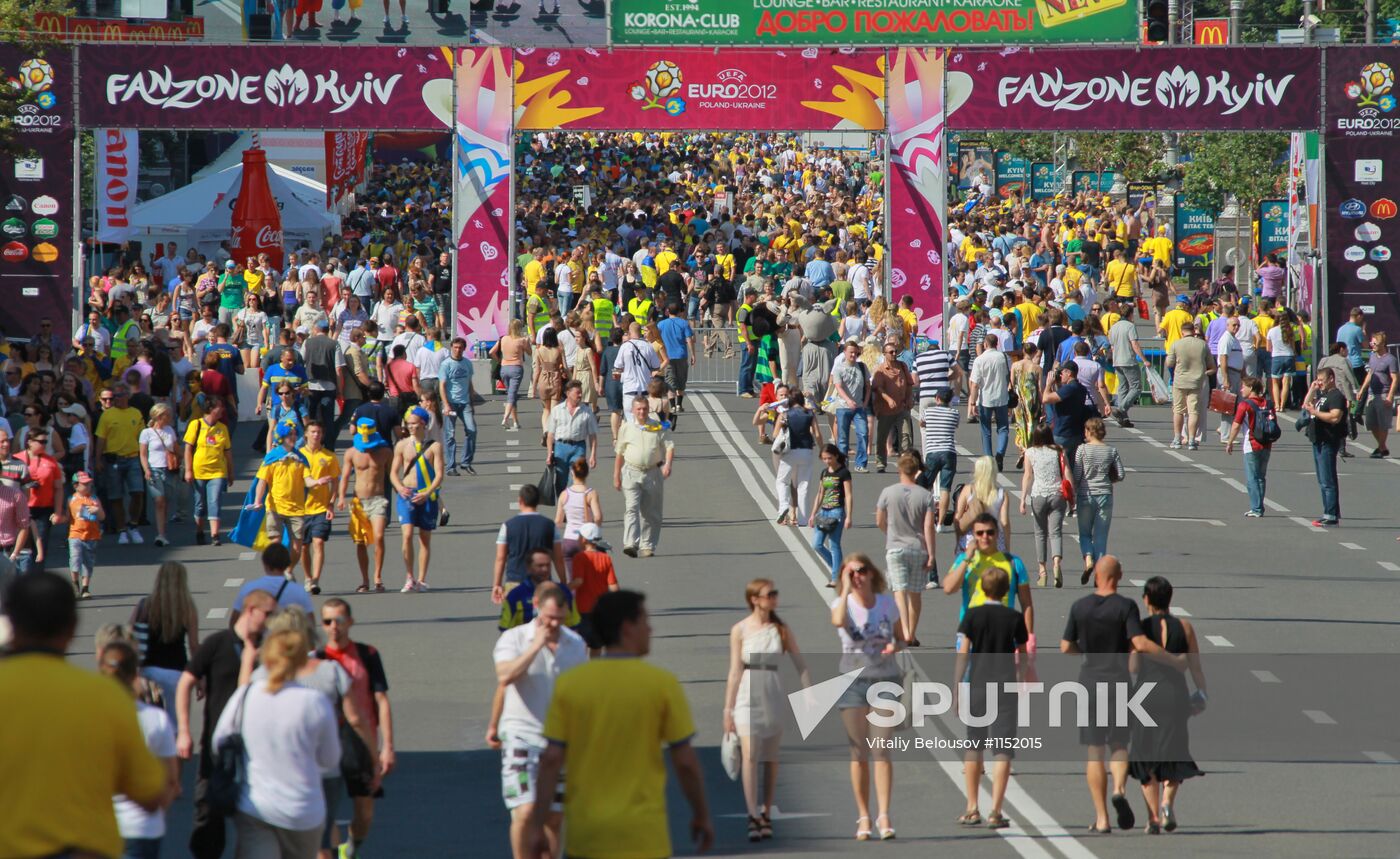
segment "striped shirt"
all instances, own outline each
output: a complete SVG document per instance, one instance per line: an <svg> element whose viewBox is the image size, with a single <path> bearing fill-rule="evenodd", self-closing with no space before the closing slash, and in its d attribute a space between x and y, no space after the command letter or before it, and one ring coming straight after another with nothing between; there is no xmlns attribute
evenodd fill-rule
<svg viewBox="0 0 1400 859"><path fill-rule="evenodd" d="M922 417L924 436L924 455L936 452L956 452L955 433L961 418L959 410L951 405L942 405L936 403L925 408Z"/></svg>
<svg viewBox="0 0 1400 859"><path fill-rule="evenodd" d="M938 389L949 386L949 378L954 359L954 353L948 350L930 349L921 353L915 358L914 367L918 380L918 396L920 400L933 398Z"/></svg>
<svg viewBox="0 0 1400 859"><path fill-rule="evenodd" d="M1083 444L1076 451L1075 460L1072 466L1078 496L1108 495L1112 493L1112 483L1123 480L1125 473L1124 466L1116 447L1104 444Z"/></svg>

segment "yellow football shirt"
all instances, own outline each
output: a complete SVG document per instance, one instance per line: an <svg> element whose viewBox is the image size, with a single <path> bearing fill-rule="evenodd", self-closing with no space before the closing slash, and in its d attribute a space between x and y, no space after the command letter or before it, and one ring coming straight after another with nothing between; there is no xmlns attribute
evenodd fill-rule
<svg viewBox="0 0 1400 859"><path fill-rule="evenodd" d="M323 515L330 510L340 471L339 461L333 453L325 448L315 451L304 448L300 450L310 465L307 477L313 480L329 477L333 478L332 482L306 491L305 498L305 515Z"/></svg>
<svg viewBox="0 0 1400 859"><path fill-rule="evenodd" d="M1181 329L1183 325L1194 320L1189 312L1177 307L1162 316L1160 329L1164 335L1164 350L1170 350L1173 344L1182 337Z"/></svg>
<svg viewBox="0 0 1400 859"><path fill-rule="evenodd" d="M209 426L202 419L191 421L186 430L183 441L193 448L192 466L195 480L207 480L229 476L225 452L231 448L231 442L226 425L221 422Z"/></svg>
<svg viewBox="0 0 1400 859"><path fill-rule="evenodd" d="M601 658L576 667L559 675L544 726L545 738L565 748L568 798L565 804L565 855L624 859L672 856L666 809L666 769L662 748L682 744L696 733L688 704L678 679L667 671L636 658Z"/></svg>
<svg viewBox="0 0 1400 859"><path fill-rule="evenodd" d="M256 476L268 486L265 502L267 507L281 516L305 516L307 500L305 481L307 474L306 466L294 456L288 456L270 465L261 465Z"/></svg>
<svg viewBox="0 0 1400 859"><path fill-rule="evenodd" d="M133 407L107 409L101 414L94 433L105 441L104 453L122 457L135 456L139 451L139 435L144 425L139 410Z"/></svg>

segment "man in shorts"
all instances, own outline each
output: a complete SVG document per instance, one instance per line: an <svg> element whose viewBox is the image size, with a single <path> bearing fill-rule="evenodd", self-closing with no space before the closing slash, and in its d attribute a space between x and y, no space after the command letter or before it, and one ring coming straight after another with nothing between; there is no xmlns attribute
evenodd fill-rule
<svg viewBox="0 0 1400 859"><path fill-rule="evenodd" d="M307 498L308 461L296 448L297 435L295 426L280 422L275 429L278 446L266 454L256 476L260 482L251 509L266 508L265 525L269 540L275 543L282 542L285 528L287 546L291 555L291 569L296 567L306 535L305 507Z"/></svg>
<svg viewBox="0 0 1400 859"><path fill-rule="evenodd" d="M387 677L378 650L370 645L352 640L350 634L354 621L350 604L339 598L329 598L321 608L321 616L327 639L325 647L316 653L318 657L333 660L343 668L352 679L350 695L355 698L359 712L369 714L371 733L378 738L378 777L373 784L346 783L354 807L349 841L341 845L338 852L340 859L355 857L368 834L374 815L374 800L383 796L382 780L395 768L396 760L392 711L388 691Z"/></svg>
<svg viewBox="0 0 1400 859"><path fill-rule="evenodd" d="M935 543L936 507L931 492L918 485L917 480L921 465L918 455L910 450L900 454L898 462L899 482L884 489L878 497L876 507L876 524L886 535L886 562L890 587L900 614L903 631L902 638L913 648L920 644L915 634L921 612L922 594L926 582L936 579Z"/></svg>
<svg viewBox="0 0 1400 859"><path fill-rule="evenodd" d="M305 443L300 452L308 464L307 480L309 484L305 499L306 539L309 544L308 549L302 556L304 579L311 594L319 596L321 589L319 584L325 561L325 545L331 534L334 511L335 488L340 478L340 464L334 453L323 446L326 429L321 422L313 419L308 421L305 428Z"/></svg>
<svg viewBox="0 0 1400 859"><path fill-rule="evenodd" d="M401 592L427 592L426 578L430 561L431 532L438 526L439 507L438 493L445 471L442 447L425 439L429 413L423 407L413 407L403 421L409 434L396 445L389 474L396 496L396 508L402 531L402 551L406 572L406 580ZM413 538L416 531L419 545L416 582L414 576L414 559Z"/></svg>
<svg viewBox="0 0 1400 859"><path fill-rule="evenodd" d="M129 524L139 521L145 508L145 485L139 459L139 435L144 426L140 411L129 405L129 390L125 384L118 383L98 397L103 407L94 432L96 439L96 464L99 478L106 482L106 497L111 503L112 523L109 530L118 534L118 544L144 543L141 533Z"/></svg>
<svg viewBox="0 0 1400 859"><path fill-rule="evenodd" d="M953 391L952 387L943 387L936 390L931 404L922 406L919 423L923 431L924 468L923 483L931 492L936 481L938 486L939 496L935 530L941 531L951 503L951 493L957 469L957 452L955 434L962 415L958 408L952 405Z"/></svg>
<svg viewBox="0 0 1400 859"><path fill-rule="evenodd" d="M374 544L374 591L384 592L382 577L385 553L385 533L389 512L389 502L385 488L388 470L393 454L388 442L379 434L376 419L366 416L357 419L352 447L345 453L337 496L337 510L346 510L346 494L352 474L356 482L350 505L350 534L355 545L362 581L356 593L369 593L369 543Z"/></svg>
<svg viewBox="0 0 1400 859"><path fill-rule="evenodd" d="M694 332L686 318L679 303L671 303L666 308L666 317L657 325L669 362L664 370L664 378L668 386L673 404L672 413L683 411L683 400L690 367L695 364L695 351Z"/></svg>
<svg viewBox="0 0 1400 859"><path fill-rule="evenodd" d="M511 816L510 836L514 859L526 858L525 829L537 799L535 783L541 754L548 747L543 736L543 718L552 697L556 679L563 671L588 662L588 650L581 636L565 626L570 604L559 585L546 581L536 587L533 600L534 618L530 622L504 630L493 651L502 712L494 722L502 753L502 795ZM558 854L564 785L561 779L553 795L545 798L551 806L544 822L552 856ZM548 557L543 558L547 578Z"/></svg>

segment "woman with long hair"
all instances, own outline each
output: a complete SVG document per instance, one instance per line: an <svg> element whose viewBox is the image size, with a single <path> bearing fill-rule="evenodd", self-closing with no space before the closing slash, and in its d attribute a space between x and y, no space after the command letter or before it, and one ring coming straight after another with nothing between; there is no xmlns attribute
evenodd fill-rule
<svg viewBox="0 0 1400 859"><path fill-rule="evenodd" d="M500 377L505 386L505 406L501 424L511 430L519 429L517 406L520 388L524 373L524 358L531 353L531 344L529 338L525 336L525 323L517 319L511 321L507 332L492 347L489 356L500 360Z"/></svg>
<svg viewBox="0 0 1400 859"><path fill-rule="evenodd" d="M199 616L188 586L187 570L182 563L167 561L158 567L152 591L137 602L128 621L143 653L141 671L143 676L161 689L166 708L171 718L175 718L176 687L190 657L197 649L200 641Z"/></svg>
<svg viewBox="0 0 1400 859"><path fill-rule="evenodd" d="M576 331L577 346L572 367L572 378L579 381L582 386L582 401L596 412L597 397L602 386L599 378L597 336L590 322L585 324Z"/></svg>
<svg viewBox="0 0 1400 859"><path fill-rule="evenodd" d="M138 721L149 752L159 759L166 774L167 789L173 798L178 788L179 766L173 718L160 708L141 701L139 697L141 680L138 671L138 657L136 649L126 640L114 640L100 648L97 655L97 669L99 673L113 679L131 695L136 708ZM123 857L157 857L166 831L164 808L149 811L123 796L113 802L119 833L124 841Z"/></svg>
<svg viewBox="0 0 1400 859"><path fill-rule="evenodd" d="M985 456L975 459L972 479L959 495L955 504L954 528L960 550L966 550L972 542L971 526L976 517L984 512L992 514L998 521L998 550L1004 553L1010 552L1010 506L1006 492L997 486L997 468L993 457Z"/></svg>
<svg viewBox="0 0 1400 859"><path fill-rule="evenodd" d="M258 655L267 673L265 680L255 680L239 690L225 706L211 739L214 749L234 733L242 735L244 766L234 821L237 837L235 859L308 859L317 853L326 821L326 803L321 774L338 766L342 752L334 713L323 693L295 682L307 662L311 643L302 632L284 630L266 635L257 653L246 647L243 662L249 669Z"/></svg>
<svg viewBox="0 0 1400 859"><path fill-rule="evenodd" d="M847 556L841 564L839 594L831 603L831 624L837 628L842 649L841 672L861 671L836 703L847 731L851 756L850 777L858 813L856 840L870 840L872 833L869 799L872 757L878 814L873 820L881 841L896 837L889 816L893 790L893 770L888 743L892 729L875 725L869 718L868 692L873 682L897 681L902 674L893 654L904 646L898 607L888 592L884 576L867 555L856 553Z"/></svg>
<svg viewBox="0 0 1400 859"><path fill-rule="evenodd" d="M841 565L841 536L844 530L851 527L854 500L852 480L845 455L836 444L828 443L822 449L820 457L825 467L819 475L818 500L807 520L807 525L813 528L812 545L818 556L829 565L831 578L828 587L836 589Z"/></svg>
<svg viewBox="0 0 1400 859"><path fill-rule="evenodd" d="M534 351L533 370L533 387L542 405L542 430L548 422L549 414L553 406L561 397L564 383L569 380L568 370L565 365L563 349L559 346L557 334L553 328L546 328L543 334L541 345Z"/></svg>
<svg viewBox="0 0 1400 859"><path fill-rule="evenodd" d="M245 297L245 306L234 316L234 342L241 351L244 367L260 367L262 350L271 344L271 333L267 315L261 308L261 298L255 293L247 293Z"/></svg>
<svg viewBox="0 0 1400 859"><path fill-rule="evenodd" d="M1052 561L1054 587L1062 588L1063 523L1068 503L1061 491L1063 479L1070 479L1070 470L1060 447L1054 444L1051 428L1042 423L1032 432L1024 454L1026 462L1021 489L1020 513L1025 516L1029 510L1034 522L1034 537L1038 566L1038 586L1045 586L1047 581L1047 557Z"/></svg>
<svg viewBox="0 0 1400 859"><path fill-rule="evenodd" d="M1265 338L1270 350L1270 373L1272 400L1277 411L1283 411L1287 403L1287 397L1292 385L1297 353L1300 345L1298 335L1291 315L1286 308L1280 308L1274 314L1275 324L1271 326Z"/></svg>
<svg viewBox="0 0 1400 859"><path fill-rule="evenodd" d="M1190 757L1189 718L1204 709L1206 701L1206 683L1195 632L1190 622L1172 615L1170 608L1173 590L1169 580L1155 575L1144 584L1143 601L1149 613L1141 622L1143 634L1170 654L1184 654L1196 691L1194 696L1189 692L1185 677L1181 671L1135 653L1130 656L1130 669L1137 679L1137 687L1149 690L1143 697L1142 705L1156 726L1149 727L1134 719L1129 747L1131 751L1130 774L1140 781L1149 813L1149 821L1144 830L1149 834L1174 831L1179 825L1174 809L1183 780L1204 774Z"/></svg>
<svg viewBox="0 0 1400 859"><path fill-rule="evenodd" d="M784 653L790 656L805 688L812 683L792 630L781 620L776 611L779 593L773 581L766 578L755 578L745 588L745 601L750 613L731 628L729 667L725 692L723 732L738 734L741 751L741 779L748 816L748 837L751 842L774 837L771 815L776 784L778 756L785 697L778 673L778 662ZM760 764L763 768L762 786L759 782Z"/></svg>
<svg viewBox="0 0 1400 859"><path fill-rule="evenodd" d="M573 461L570 466L571 478L570 486L559 493L555 520L556 526L563 526L563 537L562 541L566 570L571 576L573 558L582 548L579 533L581 526L586 523L603 524L603 514L599 493L587 485L587 481L590 471L586 457L582 457Z"/></svg>
<svg viewBox="0 0 1400 859"><path fill-rule="evenodd" d="M1117 449L1105 443L1106 427L1103 420L1096 416L1085 422L1085 442L1076 450L1074 460L1071 464L1076 491L1080 549L1084 559L1084 570L1081 576L1081 584L1088 584L1097 560L1107 553L1107 544L1113 511L1113 484L1122 481L1127 473Z"/></svg>
<svg viewBox="0 0 1400 859"><path fill-rule="evenodd" d="M351 336L354 330L363 327L369 320L369 315L362 306L360 297L351 292L347 292L341 304L334 310L332 322L332 330L334 334L342 344L342 348L347 349L351 347Z"/></svg>

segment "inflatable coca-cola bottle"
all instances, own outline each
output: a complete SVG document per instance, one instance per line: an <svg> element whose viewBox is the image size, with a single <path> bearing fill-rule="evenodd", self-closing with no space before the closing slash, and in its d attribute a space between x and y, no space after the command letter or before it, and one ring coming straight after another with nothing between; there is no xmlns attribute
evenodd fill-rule
<svg viewBox="0 0 1400 859"><path fill-rule="evenodd" d="M279 270L283 264L283 235L279 209L270 189L266 153L260 148L249 148L243 152L241 186L233 209L231 225L232 233L231 246L233 259L243 264L249 257L255 258L260 254L267 254L272 267Z"/></svg>

